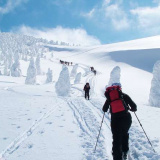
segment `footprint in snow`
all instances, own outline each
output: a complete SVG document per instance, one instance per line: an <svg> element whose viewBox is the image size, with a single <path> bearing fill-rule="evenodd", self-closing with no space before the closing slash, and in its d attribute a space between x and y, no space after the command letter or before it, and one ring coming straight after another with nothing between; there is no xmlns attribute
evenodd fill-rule
<svg viewBox="0 0 160 160"><path fill-rule="evenodd" d="M33 148L33 144L28 144L28 149L29 149Z"/></svg>
<svg viewBox="0 0 160 160"><path fill-rule="evenodd" d="M42 134L46 131L42 130L38 132L40 133L41 134Z"/></svg>
<svg viewBox="0 0 160 160"><path fill-rule="evenodd" d="M19 126L17 126L17 129L22 128Z"/></svg>
<svg viewBox="0 0 160 160"><path fill-rule="evenodd" d="M52 124L52 122L48 122L45 124Z"/></svg>
<svg viewBox="0 0 160 160"><path fill-rule="evenodd" d="M3 140L7 140L9 138L5 137L4 136Z"/></svg>

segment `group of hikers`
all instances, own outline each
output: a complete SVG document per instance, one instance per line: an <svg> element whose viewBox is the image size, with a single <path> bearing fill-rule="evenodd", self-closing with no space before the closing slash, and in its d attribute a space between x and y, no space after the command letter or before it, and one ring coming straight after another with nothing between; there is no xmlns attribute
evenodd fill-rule
<svg viewBox="0 0 160 160"><path fill-rule="evenodd" d="M130 128L132 123L132 119L131 115L129 111L136 112L137 110L137 106L131 98L126 94L122 92L122 88L120 83L113 83L112 85L107 87L105 92L104 94L106 98L106 100L104 104L102 109L105 116L105 112L106 112L109 110L111 114L111 130L113 139L112 146L112 150L113 160L127 160L127 156L129 149L129 134L128 132ZM89 93L90 87L89 83L86 83L84 87L85 94L85 98L89 100Z"/></svg>
<svg viewBox="0 0 160 160"><path fill-rule="evenodd" d="M104 104L102 109L105 116L105 111L106 113L109 109L111 116L111 130L113 139L112 146L112 150L113 160L127 160L127 156L129 149L129 134L128 132L130 128L132 123L132 119L131 115L129 111L136 112L137 110L137 106L131 98L126 94L122 92L122 87L120 83L113 83L112 85L107 87L105 92L104 94L106 98L106 100ZM90 99L90 94L89 96L90 88L90 84L87 82L84 87L83 89L85 92L85 99ZM63 64L69 65L69 62L65 62L61 60L60 59L60 63ZM93 68L95 67L90 67L92 72L96 75L96 70ZM72 61L70 64L72 65Z"/></svg>
<svg viewBox="0 0 160 160"><path fill-rule="evenodd" d="M73 63L71 62L64 61L60 60L61 65L62 64L69 65L67 66L71 65L71 67Z"/></svg>

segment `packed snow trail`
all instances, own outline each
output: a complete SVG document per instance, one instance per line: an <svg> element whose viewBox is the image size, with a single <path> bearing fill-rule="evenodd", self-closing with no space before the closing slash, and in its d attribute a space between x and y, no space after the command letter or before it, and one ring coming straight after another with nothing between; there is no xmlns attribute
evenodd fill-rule
<svg viewBox="0 0 160 160"><path fill-rule="evenodd" d="M78 124L80 129L81 134L80 136L82 139L82 146L84 149L84 153L82 154L86 157L83 159L90 160L105 159L107 155L105 150L104 141L105 140L99 140L99 147L97 147L97 150L95 154L94 152L95 142L99 128L100 123L97 120L94 114L90 108L88 106L86 100L81 98L77 99L72 98L67 100L69 105L72 110L74 114L74 116L77 122L77 126Z"/></svg>

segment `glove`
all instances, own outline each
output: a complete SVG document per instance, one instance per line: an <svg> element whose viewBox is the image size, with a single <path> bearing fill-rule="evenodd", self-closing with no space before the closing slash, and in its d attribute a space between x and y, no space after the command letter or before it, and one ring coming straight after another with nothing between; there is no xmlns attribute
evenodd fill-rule
<svg viewBox="0 0 160 160"><path fill-rule="evenodd" d="M106 110L104 107L102 108L103 112L107 112L107 108Z"/></svg>
<svg viewBox="0 0 160 160"><path fill-rule="evenodd" d="M138 110L135 108L134 109L132 108L131 107L130 111L135 112Z"/></svg>

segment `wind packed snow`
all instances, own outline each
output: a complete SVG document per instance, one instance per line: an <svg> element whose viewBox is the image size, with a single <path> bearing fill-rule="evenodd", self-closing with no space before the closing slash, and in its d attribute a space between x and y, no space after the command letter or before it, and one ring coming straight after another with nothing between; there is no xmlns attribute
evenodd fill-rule
<svg viewBox="0 0 160 160"><path fill-rule="evenodd" d="M104 93L106 85L119 81L122 85L122 90L129 95L138 106L138 110L136 113L152 144L153 148L151 147L138 121L132 112L132 125L130 129L130 145L129 160L160 160L160 107L159 100L160 94L159 90L160 81L159 74L160 70L159 63L160 57L159 50L160 38L156 37L114 44L88 47L73 47L58 45L54 44L42 39L37 39L32 37L6 33L0 33L0 130L0 160L112 160L111 149L112 151L112 135L110 125L110 114L106 112L96 150L94 151L103 115L102 108L105 101ZM90 85L90 100L85 100L83 88L87 81ZM10 74L13 69L13 64L16 64L13 71L16 71L16 76ZM60 60L74 63L67 63L67 65L60 63ZM97 71L96 76L91 70L91 66Z"/></svg>

